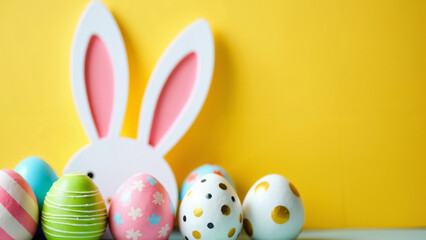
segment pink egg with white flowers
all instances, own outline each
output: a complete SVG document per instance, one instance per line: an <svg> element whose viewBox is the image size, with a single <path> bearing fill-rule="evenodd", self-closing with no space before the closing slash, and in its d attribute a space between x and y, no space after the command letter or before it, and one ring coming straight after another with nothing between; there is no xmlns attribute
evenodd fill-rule
<svg viewBox="0 0 426 240"><path fill-rule="evenodd" d="M109 214L109 225L111 232L115 239L135 239L139 240L158 239L167 239L173 230L174 218L174 208L170 198L166 190L158 180L149 174L136 174L125 181L119 188L112 199Z"/></svg>

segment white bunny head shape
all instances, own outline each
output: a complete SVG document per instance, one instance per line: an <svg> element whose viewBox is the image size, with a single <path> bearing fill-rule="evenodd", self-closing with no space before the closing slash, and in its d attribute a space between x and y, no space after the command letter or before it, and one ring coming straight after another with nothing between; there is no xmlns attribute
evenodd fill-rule
<svg viewBox="0 0 426 240"><path fill-rule="evenodd" d="M77 172L88 174L99 188L105 200L111 198L121 183L134 174L141 172L151 174L161 182L168 192L176 210L178 191L173 172L163 157L182 137L196 118L206 98L211 80L214 62L214 41L209 24L203 19L196 21L184 29L173 41L160 58L149 80L144 96L140 113L137 139L119 137L125 115L128 93L128 65L124 43L117 24L107 8L101 2L95 1L89 4L82 15L73 40L71 59L71 77L73 96L78 113L91 143L85 146L72 157L65 168L64 173Z"/></svg>

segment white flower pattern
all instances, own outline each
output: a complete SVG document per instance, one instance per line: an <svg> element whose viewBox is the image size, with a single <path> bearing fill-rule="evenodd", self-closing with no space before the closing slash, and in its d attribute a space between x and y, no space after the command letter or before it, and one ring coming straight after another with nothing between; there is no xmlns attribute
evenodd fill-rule
<svg viewBox="0 0 426 240"><path fill-rule="evenodd" d="M125 202L129 201L128 200L131 196L131 192L123 192L120 199L120 202L124 201Z"/></svg>
<svg viewBox="0 0 426 240"><path fill-rule="evenodd" d="M127 231L127 236L126 234L127 239L137 240L139 236L140 237L142 236L139 230L134 231L133 227L132 229Z"/></svg>
<svg viewBox="0 0 426 240"><path fill-rule="evenodd" d="M162 227L160 231L158 232L159 234L158 238L166 237L168 235L168 231L170 230L169 224L167 224L163 227Z"/></svg>
<svg viewBox="0 0 426 240"><path fill-rule="evenodd" d="M163 195L157 191L157 192L153 194L153 196L154 200L152 202L157 205L162 205L160 204L164 203Z"/></svg>
<svg viewBox="0 0 426 240"><path fill-rule="evenodd" d="M132 188L133 190L135 189L139 189L138 190L140 193L145 186L142 182L142 180L136 181L137 180L133 181L134 186L133 184Z"/></svg>
<svg viewBox="0 0 426 240"><path fill-rule="evenodd" d="M131 208L131 210L128 214L128 216L131 216L132 218L132 220L136 221L138 217L142 217L141 208L134 209L133 205Z"/></svg>

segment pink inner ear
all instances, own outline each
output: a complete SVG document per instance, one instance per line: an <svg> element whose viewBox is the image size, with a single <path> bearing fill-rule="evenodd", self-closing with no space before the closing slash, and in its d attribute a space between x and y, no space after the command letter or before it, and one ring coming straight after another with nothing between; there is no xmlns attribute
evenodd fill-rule
<svg viewBox="0 0 426 240"><path fill-rule="evenodd" d="M113 70L112 63L109 55L107 49L101 39L97 36L93 35L90 40L87 50L85 62L85 78L87 95L92 115L99 137L102 138L108 135L109 127L112 113L114 89Z"/></svg>
<svg viewBox="0 0 426 240"><path fill-rule="evenodd" d="M164 136L178 116L187 102L191 93L192 92L195 80L197 67L197 58L195 53L190 53L179 62L169 76L165 84L159 97L154 115L149 142L150 145L155 147Z"/></svg>

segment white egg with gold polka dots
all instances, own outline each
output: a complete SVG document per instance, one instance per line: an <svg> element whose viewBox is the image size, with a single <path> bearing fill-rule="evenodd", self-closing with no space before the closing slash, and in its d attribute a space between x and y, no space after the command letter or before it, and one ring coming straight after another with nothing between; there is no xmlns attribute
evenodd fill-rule
<svg viewBox="0 0 426 240"><path fill-rule="evenodd" d="M245 197L243 204L244 220L244 228L247 234L254 240L269 239L295 239L299 234L304 224L305 213L303 203L297 190L293 184L288 181L285 177L277 174L272 174L263 177L256 182L250 189Z"/></svg>
<svg viewBox="0 0 426 240"><path fill-rule="evenodd" d="M196 180L198 181L188 190L181 203L179 211L179 228L185 240L194 239L236 239L241 231L243 218L242 212L242 208L240 200L232 186L226 179L216 174L208 174Z"/></svg>

